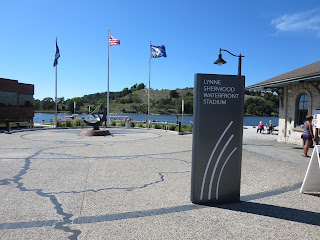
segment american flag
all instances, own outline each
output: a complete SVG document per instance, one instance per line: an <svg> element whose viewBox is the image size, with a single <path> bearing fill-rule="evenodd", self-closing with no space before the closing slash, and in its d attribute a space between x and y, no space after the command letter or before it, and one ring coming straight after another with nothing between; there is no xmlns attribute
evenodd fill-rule
<svg viewBox="0 0 320 240"><path fill-rule="evenodd" d="M115 38L110 34L109 42L109 46L116 45L120 45L120 40Z"/></svg>

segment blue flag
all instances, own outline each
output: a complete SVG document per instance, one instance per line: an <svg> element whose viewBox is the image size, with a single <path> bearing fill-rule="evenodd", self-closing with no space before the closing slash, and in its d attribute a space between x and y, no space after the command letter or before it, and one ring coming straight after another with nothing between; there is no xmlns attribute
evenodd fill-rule
<svg viewBox="0 0 320 240"><path fill-rule="evenodd" d="M165 47L164 45L156 46L151 45L151 58L154 58L167 57Z"/></svg>
<svg viewBox="0 0 320 240"><path fill-rule="evenodd" d="M58 59L60 56L60 54L59 49L57 43L57 38L56 41L56 50L54 62L53 66L54 68L57 64L58 66Z"/></svg>

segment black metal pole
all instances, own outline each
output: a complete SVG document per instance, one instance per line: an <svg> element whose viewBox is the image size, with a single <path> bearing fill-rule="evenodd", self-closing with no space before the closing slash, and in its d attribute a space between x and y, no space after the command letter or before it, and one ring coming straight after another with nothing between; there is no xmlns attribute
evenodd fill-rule
<svg viewBox="0 0 320 240"><path fill-rule="evenodd" d="M6 129L5 133L8 134L10 134L10 124L8 119L6 119Z"/></svg>
<svg viewBox="0 0 320 240"><path fill-rule="evenodd" d="M241 60L242 62L241 57L242 57L240 53L239 59L238 68L238 75L241 76Z"/></svg>

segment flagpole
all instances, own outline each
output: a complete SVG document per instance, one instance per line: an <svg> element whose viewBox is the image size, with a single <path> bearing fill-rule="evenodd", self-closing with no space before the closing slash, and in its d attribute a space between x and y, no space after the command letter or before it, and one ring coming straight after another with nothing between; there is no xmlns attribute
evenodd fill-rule
<svg viewBox="0 0 320 240"><path fill-rule="evenodd" d="M55 71L55 126L57 129L57 66L56 64Z"/></svg>
<svg viewBox="0 0 320 240"><path fill-rule="evenodd" d="M110 38L110 32L108 27L108 74L107 72L108 76L107 89L107 126L109 126L109 54Z"/></svg>
<svg viewBox="0 0 320 240"><path fill-rule="evenodd" d="M57 128L57 65L56 63L55 70L55 128ZM56 38L56 46L57 44L57 36Z"/></svg>
<svg viewBox="0 0 320 240"><path fill-rule="evenodd" d="M148 96L148 129L150 128L149 123L150 125L150 86L151 70L151 42L150 40L149 53L149 81Z"/></svg>

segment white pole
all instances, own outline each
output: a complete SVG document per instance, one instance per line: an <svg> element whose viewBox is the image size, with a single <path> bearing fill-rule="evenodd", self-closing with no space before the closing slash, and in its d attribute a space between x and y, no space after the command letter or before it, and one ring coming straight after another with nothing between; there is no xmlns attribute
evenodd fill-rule
<svg viewBox="0 0 320 240"><path fill-rule="evenodd" d="M148 96L148 129L150 128L149 123L150 125L150 84L151 68L151 42L150 40L149 53L149 81Z"/></svg>
<svg viewBox="0 0 320 240"><path fill-rule="evenodd" d="M76 114L76 101L74 101L74 114Z"/></svg>
<svg viewBox="0 0 320 240"><path fill-rule="evenodd" d="M107 126L109 126L109 49L110 41L109 43L110 39L110 32L108 27L108 71L107 75L108 73L107 89Z"/></svg>
<svg viewBox="0 0 320 240"><path fill-rule="evenodd" d="M183 121L184 109L184 100L182 100L182 120L181 125L183 125Z"/></svg>
<svg viewBox="0 0 320 240"><path fill-rule="evenodd" d="M55 126L57 129L57 65L56 63L55 76Z"/></svg>

